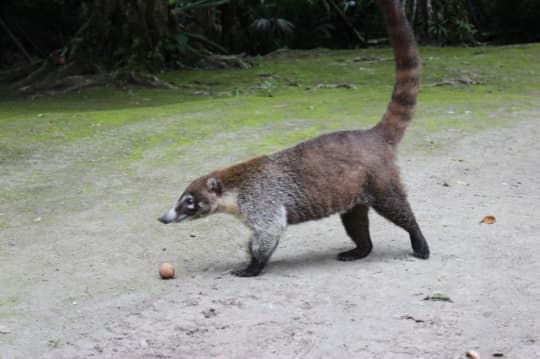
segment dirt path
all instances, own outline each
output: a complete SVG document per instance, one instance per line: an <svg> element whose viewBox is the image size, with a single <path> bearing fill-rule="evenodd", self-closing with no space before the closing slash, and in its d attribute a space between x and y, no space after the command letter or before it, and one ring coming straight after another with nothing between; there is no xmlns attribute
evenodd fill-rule
<svg viewBox="0 0 540 359"><path fill-rule="evenodd" d="M226 159L221 148L198 152L167 167L151 168L142 163L125 171L116 170L112 163L102 161L98 143L81 143L69 148L59 148L23 163L6 164L2 185L15 193L29 187L26 201L0 206L0 219L9 215L11 225L0 232L0 358L251 358L462 358L466 349L477 349L485 359L498 352L509 358L540 358L540 227L537 216L540 202L540 135L537 122L540 113L528 113L527 118L507 128L472 134L448 133L453 140L429 155L413 150L415 138L407 138L402 153L401 166L415 212L432 248L432 258L425 262L408 256L410 250L406 234L372 214L373 255L362 261L344 263L335 261L336 252L351 247L337 217L290 228L263 276L250 279L235 278L224 272L244 262L247 231L230 217L218 216L180 226L161 226L155 219L175 198L192 173L199 173L241 157L243 149L235 145ZM177 266L177 278L168 282L157 279L157 265L165 260ZM225 134L239 143L256 140L251 133ZM453 302L424 301L425 297L438 293L449 296ZM477 223L486 215L495 215L498 223L486 226ZM202 163L196 171L188 166L193 163ZM95 184L86 191L85 183Z"/></svg>

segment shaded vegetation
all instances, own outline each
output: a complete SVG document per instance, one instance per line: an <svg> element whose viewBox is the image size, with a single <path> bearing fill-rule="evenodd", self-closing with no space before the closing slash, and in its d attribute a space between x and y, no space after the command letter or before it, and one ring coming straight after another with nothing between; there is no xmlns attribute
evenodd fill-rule
<svg viewBox="0 0 540 359"><path fill-rule="evenodd" d="M235 53L264 54L281 47L304 49L319 47L346 48L378 44L381 37L387 37L376 0L196 0L151 0L140 2L129 0L106 1L102 0L77 1L71 0L5 0L0 6L0 20L4 20L6 28L0 28L0 45L3 50L0 59L0 66L10 66L25 62L25 51L32 59L63 56L67 62L76 60L88 68L88 64L112 67L128 65L132 68L154 70L195 64L210 53ZM450 0L401 0L420 42L434 44L475 44L480 41L519 42L540 40L540 27L536 17L540 12L540 2L533 0ZM19 39L19 48L13 38ZM86 64L80 58L88 60Z"/></svg>
<svg viewBox="0 0 540 359"><path fill-rule="evenodd" d="M251 67L250 63L242 58L243 54L254 55L266 54L281 48L309 49L319 47L336 49L378 46L388 42L377 0L183 0L91 0L83 2L68 0L27 0L23 1L7 0L0 5L0 46L3 50L0 59L0 83L7 83L12 91L25 95L66 93L84 88L113 84L119 87L130 85L143 85L148 87L169 88L174 86L153 75L167 69ZM539 39L540 33L535 16L540 10L539 3L532 0L499 0L491 2L483 0L401 0L402 5L420 42L433 45L478 45L486 41L510 41L523 42ZM272 81L266 81L261 84L268 94L272 92ZM231 53L243 53L232 57Z"/></svg>

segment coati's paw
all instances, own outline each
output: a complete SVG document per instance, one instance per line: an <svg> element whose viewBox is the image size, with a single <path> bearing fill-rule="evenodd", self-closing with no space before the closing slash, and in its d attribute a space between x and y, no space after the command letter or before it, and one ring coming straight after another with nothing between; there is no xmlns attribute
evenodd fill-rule
<svg viewBox="0 0 540 359"><path fill-rule="evenodd" d="M256 259L252 259L250 264L246 267L241 269L233 270L232 269L231 274L240 277L251 277L259 275L262 271L264 267L264 264L259 263Z"/></svg>
<svg viewBox="0 0 540 359"><path fill-rule="evenodd" d="M262 270L256 270L249 267L246 267L248 268L233 270L232 269L231 274L238 277L252 277L256 276L260 274Z"/></svg>
<svg viewBox="0 0 540 359"><path fill-rule="evenodd" d="M413 245L413 256L422 259L428 259L430 255L430 252L429 247L426 241L424 240Z"/></svg>
<svg viewBox="0 0 540 359"><path fill-rule="evenodd" d="M358 247L351 250L339 253L337 257L337 260L342 261L352 261L360 259L365 257L369 255L372 249L371 245L370 247L366 248L358 248Z"/></svg>

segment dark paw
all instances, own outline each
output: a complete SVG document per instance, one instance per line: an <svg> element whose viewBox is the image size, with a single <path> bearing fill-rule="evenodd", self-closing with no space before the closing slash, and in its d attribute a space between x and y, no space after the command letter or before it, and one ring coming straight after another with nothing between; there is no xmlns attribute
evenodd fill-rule
<svg viewBox="0 0 540 359"><path fill-rule="evenodd" d="M422 259L428 259L430 255L430 252L429 247L426 241L425 240L423 241L418 243L414 245L413 246L413 256Z"/></svg>
<svg viewBox="0 0 540 359"><path fill-rule="evenodd" d="M245 268L241 269L233 270L232 269L231 274L239 277L253 277L259 275L262 271L264 267L264 265L252 259L250 265Z"/></svg>
<svg viewBox="0 0 540 359"><path fill-rule="evenodd" d="M339 253L337 257L337 260L342 261L352 261L360 259L365 257L369 255L372 249L372 247L367 247L369 248L357 248L347 251Z"/></svg>
<svg viewBox="0 0 540 359"><path fill-rule="evenodd" d="M253 277L258 275L259 273L260 275L261 270L253 270L248 267L248 268L233 270L231 272L232 275L240 277Z"/></svg>

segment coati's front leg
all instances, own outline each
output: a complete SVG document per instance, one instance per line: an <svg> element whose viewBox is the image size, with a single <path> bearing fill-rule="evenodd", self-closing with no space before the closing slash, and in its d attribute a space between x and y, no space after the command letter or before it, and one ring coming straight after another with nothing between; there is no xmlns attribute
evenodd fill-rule
<svg viewBox="0 0 540 359"><path fill-rule="evenodd" d="M250 277L259 275L265 267L279 242L281 235L277 235L263 232L255 232L252 237L250 243L249 252L251 257L251 261L247 267L231 271L231 274L241 277Z"/></svg>
<svg viewBox="0 0 540 359"><path fill-rule="evenodd" d="M246 219L253 231L253 234L250 241L249 251L251 258L250 264L247 267L230 272L234 275L242 277L251 277L260 274L268 262L279 242L285 230L287 221L286 216L285 209L282 207L274 211L270 211L268 208L253 212L254 216L247 214Z"/></svg>
<svg viewBox="0 0 540 359"><path fill-rule="evenodd" d="M344 252L338 254L337 259L341 261L350 261L360 259L366 257L372 251L372 243L369 232L369 224L368 213L369 207L364 205L358 205L347 212L341 215L342 222L348 235L356 245L354 249Z"/></svg>

